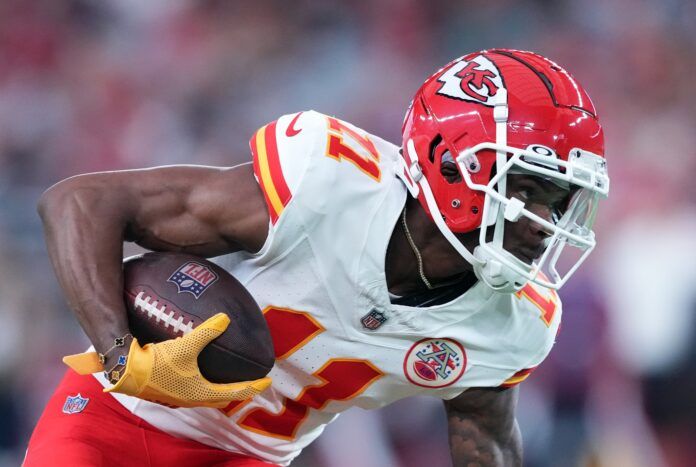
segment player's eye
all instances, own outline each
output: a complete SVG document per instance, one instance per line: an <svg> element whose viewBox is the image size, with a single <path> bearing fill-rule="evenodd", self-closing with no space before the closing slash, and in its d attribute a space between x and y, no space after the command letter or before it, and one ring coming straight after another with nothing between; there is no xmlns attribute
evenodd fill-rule
<svg viewBox="0 0 696 467"><path fill-rule="evenodd" d="M517 188L516 193L522 201L534 203L543 202L543 200L538 190L533 187L522 187L518 189Z"/></svg>

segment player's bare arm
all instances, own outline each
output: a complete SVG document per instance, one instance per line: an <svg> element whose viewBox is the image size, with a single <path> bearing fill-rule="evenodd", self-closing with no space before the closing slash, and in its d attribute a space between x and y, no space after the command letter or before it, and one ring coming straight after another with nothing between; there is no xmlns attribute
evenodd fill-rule
<svg viewBox="0 0 696 467"><path fill-rule="evenodd" d="M522 443L520 431L514 414L518 396L518 388L503 389L495 388L472 388L450 401L445 401L448 420L449 440L452 458L454 466L522 466Z"/></svg>
<svg viewBox="0 0 696 467"><path fill-rule="evenodd" d="M226 169L194 166L177 166L140 170L86 174L67 179L51 187L41 198L38 209L43 221L48 251L58 279L69 304L97 351L103 352L111 346L115 338L126 334L128 330L122 295L122 244L124 240L133 241L146 248L159 251L182 251L204 256L213 256L239 250L258 251L267 236L268 217L262 194L254 179L251 164Z"/></svg>

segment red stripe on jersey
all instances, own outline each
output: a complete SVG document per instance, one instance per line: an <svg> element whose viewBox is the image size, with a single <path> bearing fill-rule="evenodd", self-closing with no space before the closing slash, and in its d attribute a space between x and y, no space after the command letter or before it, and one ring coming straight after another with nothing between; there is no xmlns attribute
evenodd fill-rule
<svg viewBox="0 0 696 467"><path fill-rule="evenodd" d="M515 386L519 384L527 378L536 367L531 367L533 368L524 369L517 372L511 377L506 380L500 387L506 388L510 388Z"/></svg>
<svg viewBox="0 0 696 467"><path fill-rule="evenodd" d="M275 224L292 196L283 176L275 133L277 122L273 122L257 131L250 141L250 145L253 156L253 165L255 174L265 198L271 222Z"/></svg>
<svg viewBox="0 0 696 467"><path fill-rule="evenodd" d="M266 146L268 158L269 168L275 189L282 203L283 207L287 205L292 196L291 192L287 185L283 176L278 149L276 135L276 130L277 120L267 126L265 137L266 139Z"/></svg>

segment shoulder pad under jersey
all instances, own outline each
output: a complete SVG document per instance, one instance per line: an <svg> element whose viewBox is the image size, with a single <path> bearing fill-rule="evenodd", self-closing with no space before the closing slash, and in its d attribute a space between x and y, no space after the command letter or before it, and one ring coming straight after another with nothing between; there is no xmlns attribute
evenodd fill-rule
<svg viewBox="0 0 696 467"><path fill-rule="evenodd" d="M255 174L266 200L270 221L268 244L273 243L273 249L278 253L288 247L304 232L315 231L314 227L319 223L337 225L346 221L347 208L359 209L366 206L383 192L386 185L382 182L394 180L393 166L398 150L395 146L344 121L313 111L305 111L284 116L258 130L250 141Z"/></svg>
<svg viewBox="0 0 696 467"><path fill-rule="evenodd" d="M297 191L314 153L324 150L327 124L324 116L314 111L305 111L294 114L285 115L257 130L250 140L250 147L252 152L254 172L265 198L269 213L271 224L275 225L285 209L292 200Z"/></svg>

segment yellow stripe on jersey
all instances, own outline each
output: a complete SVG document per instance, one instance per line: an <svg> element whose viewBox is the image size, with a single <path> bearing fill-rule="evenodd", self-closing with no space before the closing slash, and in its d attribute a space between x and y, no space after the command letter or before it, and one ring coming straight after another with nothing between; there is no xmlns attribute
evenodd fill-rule
<svg viewBox="0 0 696 467"><path fill-rule="evenodd" d="M275 217L279 217L284 207L282 202L275 187L272 179L266 146L265 138L265 134L268 130L268 126L265 126L256 133L256 144L260 175L261 175L262 182L272 208L275 212Z"/></svg>
<svg viewBox="0 0 696 467"><path fill-rule="evenodd" d="M293 196L283 176L276 136L276 122L272 122L259 130L252 138L250 142L254 160L254 170L261 187L269 209L269 214L273 225L276 221Z"/></svg>
<svg viewBox="0 0 696 467"><path fill-rule="evenodd" d="M512 376L502 383L502 387L512 387L526 380L535 368L536 367L531 367L533 368L524 369L517 372Z"/></svg>

